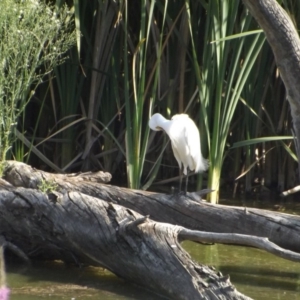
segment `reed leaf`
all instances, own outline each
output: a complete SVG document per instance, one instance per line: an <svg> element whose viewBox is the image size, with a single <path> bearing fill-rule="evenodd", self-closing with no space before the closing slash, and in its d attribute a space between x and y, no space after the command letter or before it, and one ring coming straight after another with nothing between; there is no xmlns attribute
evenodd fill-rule
<svg viewBox="0 0 300 300"><path fill-rule="evenodd" d="M192 16L189 17L193 49L193 64L197 78L201 108L200 114L202 115L206 131L208 141L210 166L208 177L208 186L216 191L209 195L210 201L214 203L218 202L219 194L219 186L222 167L226 154L226 143L233 117L242 92L257 57L263 45L265 40L264 36L260 33L247 32L250 28L252 18L244 12L238 14L239 8L239 2L213 0L208 3L207 12L207 17L205 21L205 30L204 41L208 41L204 48L202 58L198 58L199 50L195 48L196 43L192 31ZM244 47L245 39L252 39L246 52ZM238 31L238 36L234 36L237 29L237 23L239 24ZM199 60L203 63L201 65L197 64Z"/></svg>
<svg viewBox="0 0 300 300"><path fill-rule="evenodd" d="M246 140L237 142L233 144L232 149L239 147L251 145L255 144L268 142L273 141L291 140L295 139L294 138L293 136L272 136L274 137L268 136L270 137L263 137Z"/></svg>
<svg viewBox="0 0 300 300"><path fill-rule="evenodd" d="M126 90L125 95L126 125L126 157L128 186L132 188L142 188L142 178L145 160L148 147L149 131L148 123L149 111L151 111L152 103L156 97L159 77L160 65L163 44L162 35L157 34L157 28L154 15L155 3L154 1L143 0L141 4L141 17L137 44L132 54L132 88L133 92L131 97L130 93L131 87L128 83L129 81L129 69L125 67L124 85ZM128 62L127 50L128 52L127 43L133 45L133 40L127 41L128 34L125 34L124 61ZM144 188L148 187L154 179L157 169L153 168L149 171L153 174L148 176L150 180L145 184ZM162 31L164 27L166 9L168 2L166 0L163 10L163 21L160 30ZM126 13L125 22L125 33L128 29L128 17ZM153 67L149 66L150 59L154 60ZM151 83L153 88L149 91L147 87L150 87ZM151 49L156 49L152 53ZM148 68L151 71L147 72Z"/></svg>

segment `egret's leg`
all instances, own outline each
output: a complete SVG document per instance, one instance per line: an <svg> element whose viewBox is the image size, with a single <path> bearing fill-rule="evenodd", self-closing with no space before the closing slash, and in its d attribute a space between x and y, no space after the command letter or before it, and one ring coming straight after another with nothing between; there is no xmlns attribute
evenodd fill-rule
<svg viewBox="0 0 300 300"><path fill-rule="evenodd" d="M179 177L179 194L181 192L182 180L182 176L183 172L182 168L180 168L179 175L180 179Z"/></svg>
<svg viewBox="0 0 300 300"><path fill-rule="evenodd" d="M185 190L185 194L187 194L188 180L189 171L188 173L187 171L186 179Z"/></svg>

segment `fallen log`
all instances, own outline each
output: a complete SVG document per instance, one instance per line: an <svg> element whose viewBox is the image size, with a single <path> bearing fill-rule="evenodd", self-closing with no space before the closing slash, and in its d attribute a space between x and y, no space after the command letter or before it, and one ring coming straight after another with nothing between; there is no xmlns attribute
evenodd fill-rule
<svg viewBox="0 0 300 300"><path fill-rule="evenodd" d="M300 261L300 254L283 249L272 243L266 237L274 238L281 234L285 235L292 231L291 239L298 245L297 228L300 218L284 214L252 209L212 205L194 197L167 195L133 190L101 184L98 179L100 173L89 173L73 175L53 174L34 169L23 163L11 161L5 165L4 179L0 181L0 234L5 241L4 246L24 259L60 259L68 263L102 266L113 272L118 276L172 299L206 299L249 299L237 291L227 277L206 266L196 264L180 246L180 242L187 240L202 242L215 242L250 245L294 261ZM274 236L262 233L266 227L270 231L273 225L279 228ZM40 191L42 183L53 189L45 193ZM159 223L149 219L146 215L166 223ZM236 220L240 220L244 226L236 226ZM199 231L204 228L216 233ZM259 239L250 235L264 236ZM264 229L258 225L266 223ZM217 232L228 232L231 234L221 234ZM239 230L243 235L235 234Z"/></svg>
<svg viewBox="0 0 300 300"><path fill-rule="evenodd" d="M9 161L5 169L4 178L13 186L18 187L33 188L37 189L43 180L56 183L58 191L75 191L89 195L111 203L117 204L133 210L143 215L149 215L152 220L178 225L193 230L220 233L228 233L241 234L268 238L272 242L285 249L300 253L300 217L298 216L252 208L215 205L202 201L198 201L182 195L168 195L137 190L133 190L104 184L97 183L93 178L93 172L83 180L79 175L78 181L76 176L66 177L62 179L57 175L34 169L27 165L19 162Z"/></svg>
<svg viewBox="0 0 300 300"><path fill-rule="evenodd" d="M182 227L164 223L154 222L134 211L78 192L67 192L63 193L55 192L47 194L34 189L20 187L16 188L3 183L0 192L0 232L2 245L6 246L4 239L26 257L51 260L60 259L68 263L84 264L100 266L106 268L120 277L144 287L160 295L173 299L250 299L237 291L231 283L228 276L223 275L206 266L195 263L179 244L179 240L190 234Z"/></svg>

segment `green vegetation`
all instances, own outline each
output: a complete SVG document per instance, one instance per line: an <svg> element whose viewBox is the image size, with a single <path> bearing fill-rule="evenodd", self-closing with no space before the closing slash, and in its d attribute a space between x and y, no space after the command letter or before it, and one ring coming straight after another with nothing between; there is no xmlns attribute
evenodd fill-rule
<svg viewBox="0 0 300 300"><path fill-rule="evenodd" d="M38 188L41 192L46 193L50 193L56 191L58 187L57 183L53 180L50 180L42 179L40 185L39 183Z"/></svg>
<svg viewBox="0 0 300 300"><path fill-rule="evenodd" d="M35 91L37 87L54 67L64 61L62 54L66 52L74 43L72 16L69 10L65 6L59 11L35 0L20 1L10 0L1 0L0 21L0 119L0 161L4 162L7 157L12 144L16 140L15 131L17 131L17 122L21 121L20 117L29 101L34 99Z"/></svg>
<svg viewBox="0 0 300 300"><path fill-rule="evenodd" d="M2 130L1 137L2 162L9 152L16 158L36 166L59 172L82 171L103 169L111 173L115 184L126 184L132 188L148 188L155 182L166 183L167 178L177 185L178 168L165 135L149 131L148 120L152 113L159 112L168 118L177 113L187 112L200 127L203 156L210 159L210 168L207 174L195 176L189 180L199 187L203 184L216 190L209 199L213 202L218 202L220 182L225 182L231 189L240 187L243 192L259 191L261 187L275 186L280 190L294 186L295 158L290 132L291 122L283 84L280 79L272 54L263 34L240 1L221 0L179 1L119 1L75 0L67 2L74 12L76 36L72 30L73 18L64 6L65 0L53 1L56 8L45 8L43 2L4 0L19 5L35 6L42 18L49 17L48 27L59 20L61 26L54 36L42 29L41 21L33 20L39 30L29 29L28 42L16 43L19 33L14 33L15 40L1 45L7 54L0 53L0 61L6 75L0 81L1 99L10 109L1 116L2 120L10 116ZM7 39L12 28L19 28L27 14L23 14L20 22L12 21L7 7L0 12L0 20L6 20L1 33ZM281 1L296 24L299 19L300 1ZM71 48L62 64L63 54L76 39L76 47ZM8 78L7 73L14 68L14 73ZM62 32L69 32L67 38ZM27 73L32 77L25 79Z"/></svg>

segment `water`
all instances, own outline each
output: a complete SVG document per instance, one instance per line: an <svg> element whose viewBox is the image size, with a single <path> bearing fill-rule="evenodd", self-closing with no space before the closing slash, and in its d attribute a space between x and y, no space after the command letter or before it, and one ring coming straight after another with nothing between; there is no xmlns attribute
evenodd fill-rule
<svg viewBox="0 0 300 300"><path fill-rule="evenodd" d="M152 300L159 298L149 292L133 286L119 279L111 273L100 268L89 267L81 269L73 267L66 267L63 263L57 262L50 263L40 263L27 267L22 264L19 265L8 263L8 284L12 291L11 299L20 300L50 299L55 300L71 299L92 300L96 299L119 300L139 299ZM257 300L269 299L284 300L300 299L300 263L291 262L274 256L257 249L237 246L213 245L208 246L184 241L183 246L192 256L196 260L205 264L214 266L224 274L230 274L231 280L239 291Z"/></svg>
<svg viewBox="0 0 300 300"><path fill-rule="evenodd" d="M150 300L156 300L160 298L147 291L129 284L118 278L108 271L95 267L81 268L69 267L60 262L42 263L35 263L29 267L22 263L8 262L7 267L8 274L7 278L8 284L12 291L11 300L33 300L40 299L63 300L92 300L96 299L115 300L133 300L137 299ZM224 245L203 245L185 241L182 246L191 254L192 258L200 263L213 266L225 275L230 274L231 281L239 291L257 300L273 299L280 300L287 300L300 299L300 263L291 262L267 253L258 249L247 247ZM295 207L284 206L285 212L295 213Z"/></svg>
<svg viewBox="0 0 300 300"><path fill-rule="evenodd" d="M23 264L7 263L7 277L8 285L11 290L11 300L35 300L40 299L63 300L94 300L98 299L113 300L119 300L140 299L151 300L160 299L156 295L129 284L118 278L110 272L101 268L90 267L84 268L79 268L72 266L66 266L60 262L51 262L47 263L35 263L29 267Z"/></svg>
<svg viewBox="0 0 300 300"><path fill-rule="evenodd" d="M258 300L273 299L287 300L300 299L300 263L291 262L275 256L258 249L248 247L221 245L216 245L208 246L197 244L190 242L184 242L184 246L192 256L196 260L204 264L214 266L217 270L221 271L223 275L230 274L231 282L235 285L238 290L248 296Z"/></svg>

